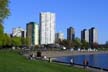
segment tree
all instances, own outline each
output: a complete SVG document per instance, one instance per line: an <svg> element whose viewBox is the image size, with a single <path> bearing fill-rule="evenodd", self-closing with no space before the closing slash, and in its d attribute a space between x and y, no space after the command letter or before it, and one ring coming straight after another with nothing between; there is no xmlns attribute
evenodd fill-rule
<svg viewBox="0 0 108 72"><path fill-rule="evenodd" d="M2 35L4 31L3 30L3 26L4 25L0 24L0 35Z"/></svg>
<svg viewBox="0 0 108 72"><path fill-rule="evenodd" d="M75 38L74 42L75 44L75 48L80 48L81 46L81 40L79 38Z"/></svg>
<svg viewBox="0 0 108 72"><path fill-rule="evenodd" d="M4 32L3 23L3 21L10 13L8 6L9 0L0 0L0 47L1 47L5 44L4 40L5 36L3 32Z"/></svg>
<svg viewBox="0 0 108 72"><path fill-rule="evenodd" d="M89 43L87 41L83 40L82 41L82 48L87 49L89 48Z"/></svg>
<svg viewBox="0 0 108 72"><path fill-rule="evenodd" d="M67 40L67 47L72 48L76 47L75 46L75 42L71 40Z"/></svg>
<svg viewBox="0 0 108 72"><path fill-rule="evenodd" d="M3 46L10 46L11 44L11 38L7 35L9 34L4 34L3 37Z"/></svg>
<svg viewBox="0 0 108 72"><path fill-rule="evenodd" d="M3 21L10 13L8 6L9 0L0 0L0 23L4 22Z"/></svg>
<svg viewBox="0 0 108 72"><path fill-rule="evenodd" d="M61 44L62 40L61 39L57 39L55 42L55 43L60 44Z"/></svg>
<svg viewBox="0 0 108 72"><path fill-rule="evenodd" d="M93 48L98 48L98 43L93 43Z"/></svg>
<svg viewBox="0 0 108 72"><path fill-rule="evenodd" d="M0 34L0 47L2 47L3 43L3 34Z"/></svg>
<svg viewBox="0 0 108 72"><path fill-rule="evenodd" d="M4 47L4 48L12 46L11 45L11 39L8 34L5 33L5 34L0 35L0 47Z"/></svg>
<svg viewBox="0 0 108 72"><path fill-rule="evenodd" d="M21 46L30 46L30 42L28 38L21 38Z"/></svg>
<svg viewBox="0 0 108 72"><path fill-rule="evenodd" d="M23 38L22 36L21 41L22 46L26 46L26 38Z"/></svg>
<svg viewBox="0 0 108 72"><path fill-rule="evenodd" d="M67 40L65 38L62 42L61 40L59 44L64 46L67 47Z"/></svg>
<svg viewBox="0 0 108 72"><path fill-rule="evenodd" d="M13 37L12 40L12 46L21 46L22 45L21 40L21 38L19 37Z"/></svg>

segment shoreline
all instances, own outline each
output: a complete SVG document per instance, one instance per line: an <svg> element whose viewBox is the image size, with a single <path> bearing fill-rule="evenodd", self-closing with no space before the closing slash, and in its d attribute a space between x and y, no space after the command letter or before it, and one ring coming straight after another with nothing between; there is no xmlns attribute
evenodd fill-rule
<svg viewBox="0 0 108 72"><path fill-rule="evenodd" d="M68 63L58 62L52 61L55 63L61 64L74 67L84 69L89 70L91 72L108 72L108 70L99 68L89 66L88 65L85 69L83 65L78 65L76 64L72 65Z"/></svg>

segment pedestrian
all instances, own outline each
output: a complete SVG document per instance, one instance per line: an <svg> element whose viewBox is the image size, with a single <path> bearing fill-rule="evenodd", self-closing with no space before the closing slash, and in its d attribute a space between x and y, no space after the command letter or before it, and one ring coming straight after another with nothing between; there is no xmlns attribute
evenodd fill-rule
<svg viewBox="0 0 108 72"><path fill-rule="evenodd" d="M86 59L85 58L83 62L84 68L87 68L88 64L88 60Z"/></svg>
<svg viewBox="0 0 108 72"><path fill-rule="evenodd" d="M49 61L51 64L52 60L49 56Z"/></svg>
<svg viewBox="0 0 108 72"><path fill-rule="evenodd" d="M32 54L30 54L29 57L30 60L32 60Z"/></svg>
<svg viewBox="0 0 108 72"><path fill-rule="evenodd" d="M74 65L74 61L72 57L70 60L70 64L73 66Z"/></svg>

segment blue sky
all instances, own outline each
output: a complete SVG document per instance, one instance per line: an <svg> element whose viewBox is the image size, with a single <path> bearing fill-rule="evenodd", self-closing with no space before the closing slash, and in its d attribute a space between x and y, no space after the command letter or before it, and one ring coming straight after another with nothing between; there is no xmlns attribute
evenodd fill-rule
<svg viewBox="0 0 108 72"><path fill-rule="evenodd" d="M9 6L11 10L11 12L10 16L6 19L4 24L5 28L5 32L10 33L12 32L12 28L17 27L27 28L26 27L26 23L33 21L39 23L39 13L42 12L52 12L56 13L56 32L63 32L65 35L65 39L66 37L67 33L67 28L71 26L75 28L76 34L76 36L80 38L80 31L85 28L88 29L92 27L96 27L98 30L98 39L99 43L105 43L108 39L108 0L10 0L10 2Z"/></svg>

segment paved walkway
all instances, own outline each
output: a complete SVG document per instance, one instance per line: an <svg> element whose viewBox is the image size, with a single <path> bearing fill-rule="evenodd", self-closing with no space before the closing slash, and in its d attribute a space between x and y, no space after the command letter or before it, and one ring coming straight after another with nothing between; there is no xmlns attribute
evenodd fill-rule
<svg viewBox="0 0 108 72"><path fill-rule="evenodd" d="M67 56L77 55L81 55L94 54L101 54L105 53L103 54L107 53L108 55L108 51L42 51L42 56L52 57L56 57Z"/></svg>
<svg viewBox="0 0 108 72"><path fill-rule="evenodd" d="M82 55L95 54L103 54L107 53L108 55L108 51L72 51L66 50L64 51L41 51L41 56L51 57L52 58L64 56L69 56L78 55ZM37 51L29 51L23 50L22 53L24 56L28 56L32 54L35 54L33 55L37 56Z"/></svg>

